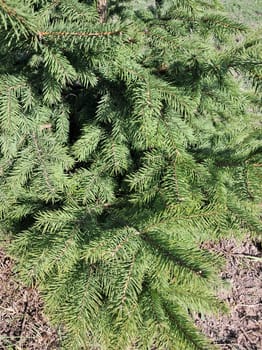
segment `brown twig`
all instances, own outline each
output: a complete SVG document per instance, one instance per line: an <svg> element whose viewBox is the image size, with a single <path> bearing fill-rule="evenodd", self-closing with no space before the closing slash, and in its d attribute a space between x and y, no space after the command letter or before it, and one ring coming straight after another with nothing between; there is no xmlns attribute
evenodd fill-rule
<svg viewBox="0 0 262 350"><path fill-rule="evenodd" d="M25 327L27 313L28 303L28 295L27 290L24 295L24 306L23 313L22 317L20 330L19 335L18 347L21 348L22 348L22 345L23 337L22 337Z"/></svg>
<svg viewBox="0 0 262 350"><path fill-rule="evenodd" d="M123 33L119 30L117 30L115 31L96 32L41 32L43 31L38 32L38 35L40 39L47 36L61 36L68 37L72 36L85 37L100 37L114 35L120 35Z"/></svg>
<svg viewBox="0 0 262 350"><path fill-rule="evenodd" d="M99 17L100 23L105 23L107 18L107 11L108 5L107 0L97 0L97 10Z"/></svg>

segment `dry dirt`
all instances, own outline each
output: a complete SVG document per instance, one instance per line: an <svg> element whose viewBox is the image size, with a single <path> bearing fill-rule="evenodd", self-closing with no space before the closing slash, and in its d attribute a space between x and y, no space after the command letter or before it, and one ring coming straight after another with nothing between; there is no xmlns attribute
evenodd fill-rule
<svg viewBox="0 0 262 350"><path fill-rule="evenodd" d="M234 240L225 240L215 244L207 243L204 247L224 255L228 264L220 276L227 281L231 287L218 295L229 304L231 311L229 315L218 318L208 317L201 315L196 316L195 322L202 330L221 350L262 350L262 280L261 245L254 243L249 239L239 246ZM25 287L17 282L12 271L13 262L0 248L0 350L50 350L61 349L59 342L60 336L58 330L50 326L47 319L43 313L43 304L36 290Z"/></svg>

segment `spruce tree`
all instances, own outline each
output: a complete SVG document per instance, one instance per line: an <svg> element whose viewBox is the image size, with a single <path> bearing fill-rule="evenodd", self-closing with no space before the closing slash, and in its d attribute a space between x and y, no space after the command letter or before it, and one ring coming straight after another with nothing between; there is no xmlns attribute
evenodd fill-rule
<svg viewBox="0 0 262 350"><path fill-rule="evenodd" d="M0 219L2 237L11 237L10 251L17 260L19 275L29 285L37 286L43 293L47 313L53 321L64 326L65 334L64 347L68 349L212 349L211 344L194 326L190 318L192 312L217 313L227 308L214 296L219 281L218 272L223 260L200 247L203 241L243 231L262 232L259 217L261 194L261 86L261 32L252 33L243 25L227 17L218 1L168 0L142 3L138 10L133 2L60 0L0 0Z"/></svg>

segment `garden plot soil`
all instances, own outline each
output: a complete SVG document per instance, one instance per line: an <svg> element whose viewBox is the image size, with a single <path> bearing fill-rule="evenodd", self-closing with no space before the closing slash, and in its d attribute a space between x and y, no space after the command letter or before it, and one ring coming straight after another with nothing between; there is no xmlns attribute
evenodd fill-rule
<svg viewBox="0 0 262 350"><path fill-rule="evenodd" d="M25 287L15 281L12 271L12 263L9 257L8 258L0 248L0 350L54 350L59 348L58 334L55 329L50 327L42 311L43 304L36 290Z"/></svg>
<svg viewBox="0 0 262 350"><path fill-rule="evenodd" d="M217 318L209 317L205 318L199 314L196 318L195 322L206 335L212 339L213 343L218 345L222 350L262 350L262 263L256 258L261 258L261 245L252 243L250 239L240 245L233 240L229 240L214 244L209 243L204 246L209 249L220 253L224 255L228 263L220 276L229 283L230 288L220 292L219 297L225 301L230 307L230 314Z"/></svg>
<svg viewBox="0 0 262 350"><path fill-rule="evenodd" d="M262 267L262 263L249 257L261 257L261 246L253 244L250 239L240 246L235 241L229 240L214 244L208 243L204 247L224 255L228 264L220 276L231 284L231 288L221 292L218 296L226 301L230 307L231 311L229 315L218 318L209 317L205 319L201 314L196 317L195 322L202 330L222 350L262 350L262 344ZM0 248L0 350L49 350L62 349L59 345L59 333L49 325L43 313L43 304L36 290L27 288L16 282L12 269L13 262L8 258Z"/></svg>

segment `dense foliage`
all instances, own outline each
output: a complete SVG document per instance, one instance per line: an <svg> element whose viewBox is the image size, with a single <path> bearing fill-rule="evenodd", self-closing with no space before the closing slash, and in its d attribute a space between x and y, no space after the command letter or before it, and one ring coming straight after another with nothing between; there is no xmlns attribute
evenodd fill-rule
<svg viewBox="0 0 262 350"><path fill-rule="evenodd" d="M27 283L38 286L42 290L50 317L56 322L64 325L67 336L63 345L69 349L210 349L211 345L194 327L189 315L193 312L222 312L225 308L215 297L214 289L219 282L217 275L222 260L199 247L203 241L242 230L261 232L259 217L259 201L261 197L261 122L259 118L261 79L261 43L259 32L250 34L244 26L226 17L217 1L175 0L146 3L138 11L132 2L107 1L101 2L70 0L0 0L0 180L0 229L5 238L12 233L11 252L17 257L18 271Z"/></svg>

